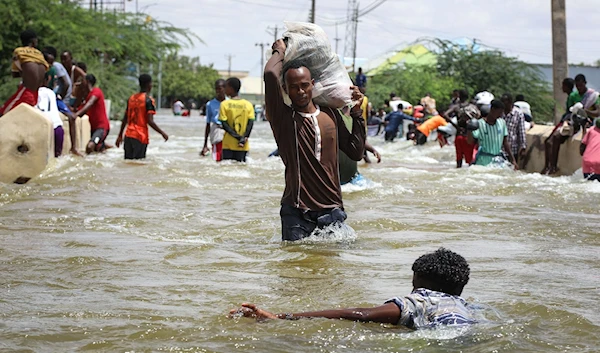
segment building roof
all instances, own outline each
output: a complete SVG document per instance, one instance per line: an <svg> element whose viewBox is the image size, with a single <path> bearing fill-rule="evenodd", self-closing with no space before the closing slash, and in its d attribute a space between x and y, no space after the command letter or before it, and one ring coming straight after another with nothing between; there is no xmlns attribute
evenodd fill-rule
<svg viewBox="0 0 600 353"><path fill-rule="evenodd" d="M393 68L400 64L416 64L427 65L436 63L436 55L433 53L422 44L414 44L390 55L374 59L368 65L368 70L366 74L369 76L373 76L392 68Z"/></svg>

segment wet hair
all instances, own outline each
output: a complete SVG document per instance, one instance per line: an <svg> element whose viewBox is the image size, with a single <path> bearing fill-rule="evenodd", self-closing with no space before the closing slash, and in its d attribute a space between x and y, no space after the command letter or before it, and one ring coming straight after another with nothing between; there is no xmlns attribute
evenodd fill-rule
<svg viewBox="0 0 600 353"><path fill-rule="evenodd" d="M516 101L525 101L525 98L523 94L517 94L515 98Z"/></svg>
<svg viewBox="0 0 600 353"><path fill-rule="evenodd" d="M225 85L226 83L227 82L223 79L217 79L215 82L215 87L222 85Z"/></svg>
<svg viewBox="0 0 600 353"><path fill-rule="evenodd" d="M54 56L55 60L57 57L57 52L56 48L51 46L46 46L42 51L43 53L47 53L53 56Z"/></svg>
<svg viewBox="0 0 600 353"><path fill-rule="evenodd" d="M84 71L87 72L87 65L83 62L79 62L75 65L80 68Z"/></svg>
<svg viewBox="0 0 600 353"><path fill-rule="evenodd" d="M88 74L85 76L85 80L88 82L94 87L97 81L95 76L92 74Z"/></svg>
<svg viewBox="0 0 600 353"><path fill-rule="evenodd" d="M23 31L20 35L21 42L23 46L27 46L31 44L31 42L35 39L37 39L37 35L36 34L33 30L29 29Z"/></svg>
<svg viewBox="0 0 600 353"><path fill-rule="evenodd" d="M513 102L513 98L511 94L507 92L508 93L504 93L501 97L501 101L508 101Z"/></svg>
<svg viewBox="0 0 600 353"><path fill-rule="evenodd" d="M447 249L441 248L434 252L423 255L416 260L412 266L413 273L426 281L433 284L436 288L427 288L433 290L438 290L451 295L460 295L464 287L469 282L470 269L468 264L464 257Z"/></svg>
<svg viewBox="0 0 600 353"><path fill-rule="evenodd" d="M469 95L467 90L463 89L462 89L458 91L460 100L463 101L463 102L468 100L469 99Z"/></svg>
<svg viewBox="0 0 600 353"><path fill-rule="evenodd" d="M236 93L239 93L241 86L241 82L238 78L234 77L233 77L226 79L226 84L233 88Z"/></svg>
<svg viewBox="0 0 600 353"><path fill-rule="evenodd" d="M586 78L583 74L578 74L577 76L576 74L574 81L576 82L580 82L587 83Z"/></svg>
<svg viewBox="0 0 600 353"><path fill-rule="evenodd" d="M304 62L300 60L292 60L284 65L282 72L283 82L285 85L285 79L287 72L291 69L298 69L303 67L308 69L311 76L311 80L313 76L312 72Z"/></svg>
<svg viewBox="0 0 600 353"><path fill-rule="evenodd" d="M152 77L148 74L141 74L139 77L138 81L139 81L140 88L148 88L149 85L152 81Z"/></svg>
<svg viewBox="0 0 600 353"><path fill-rule="evenodd" d="M493 109L499 109L504 110L505 106L503 102L497 99L492 100L492 101L490 105L490 110Z"/></svg>
<svg viewBox="0 0 600 353"><path fill-rule="evenodd" d="M574 82L575 81L571 78L565 78L562 83L564 85L566 85L569 90L572 91L575 85Z"/></svg>

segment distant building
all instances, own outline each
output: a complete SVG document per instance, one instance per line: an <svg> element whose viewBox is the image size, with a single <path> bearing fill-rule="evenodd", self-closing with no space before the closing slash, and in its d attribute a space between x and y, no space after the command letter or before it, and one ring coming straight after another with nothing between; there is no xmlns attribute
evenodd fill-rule
<svg viewBox="0 0 600 353"><path fill-rule="evenodd" d="M568 69L568 73L569 77L574 78L578 74L582 74L585 76L588 83L587 86L595 90L600 91L600 67L589 66L573 65L569 65ZM553 69L551 64L534 64L542 73L547 81L552 84Z"/></svg>
<svg viewBox="0 0 600 353"><path fill-rule="evenodd" d="M219 70L218 72L220 76L224 79L231 77L237 77L241 82L240 97L249 101L253 104L264 104L264 96L261 96L261 85L264 85L262 78L260 77L249 76L249 71L232 70L230 73L229 70Z"/></svg>

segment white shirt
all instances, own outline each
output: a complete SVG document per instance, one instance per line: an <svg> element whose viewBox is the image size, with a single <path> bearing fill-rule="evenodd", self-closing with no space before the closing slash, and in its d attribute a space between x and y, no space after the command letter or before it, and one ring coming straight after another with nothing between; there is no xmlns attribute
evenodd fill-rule
<svg viewBox="0 0 600 353"><path fill-rule="evenodd" d="M412 104L406 101L402 100L391 100L389 103L389 104L393 111L398 111L399 106L401 103L403 107L402 110L409 109L413 108Z"/></svg>
<svg viewBox="0 0 600 353"><path fill-rule="evenodd" d="M514 102L514 105L521 109L522 112L527 115L532 116L530 104L524 101L516 101L518 102Z"/></svg>
<svg viewBox="0 0 600 353"><path fill-rule="evenodd" d="M46 87L40 87L38 91L38 102L36 107L43 112L43 113L53 124L53 128L55 129L60 126L64 126L61 118L59 112L56 99L56 94L50 89Z"/></svg>
<svg viewBox="0 0 600 353"><path fill-rule="evenodd" d="M184 108L184 104L180 101L178 101L174 103L173 108L174 113L181 113L183 108Z"/></svg>

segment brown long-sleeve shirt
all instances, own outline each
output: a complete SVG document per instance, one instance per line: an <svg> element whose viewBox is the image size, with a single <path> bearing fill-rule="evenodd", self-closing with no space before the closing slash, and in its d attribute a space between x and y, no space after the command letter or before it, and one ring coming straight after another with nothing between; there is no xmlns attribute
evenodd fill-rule
<svg viewBox="0 0 600 353"><path fill-rule="evenodd" d="M312 117L305 117L284 103L280 81L283 61L283 54L275 52L266 65L264 74L266 113L279 149L279 153L285 166L285 190L281 203L301 209L317 211L331 209L337 207L343 208L338 163L338 150L342 150L352 159L358 161L362 159L365 146L365 125L360 112L352 112L353 123L351 133L346 128L337 109L321 107L316 119L319 125L317 130ZM320 149L318 138L320 134Z"/></svg>

